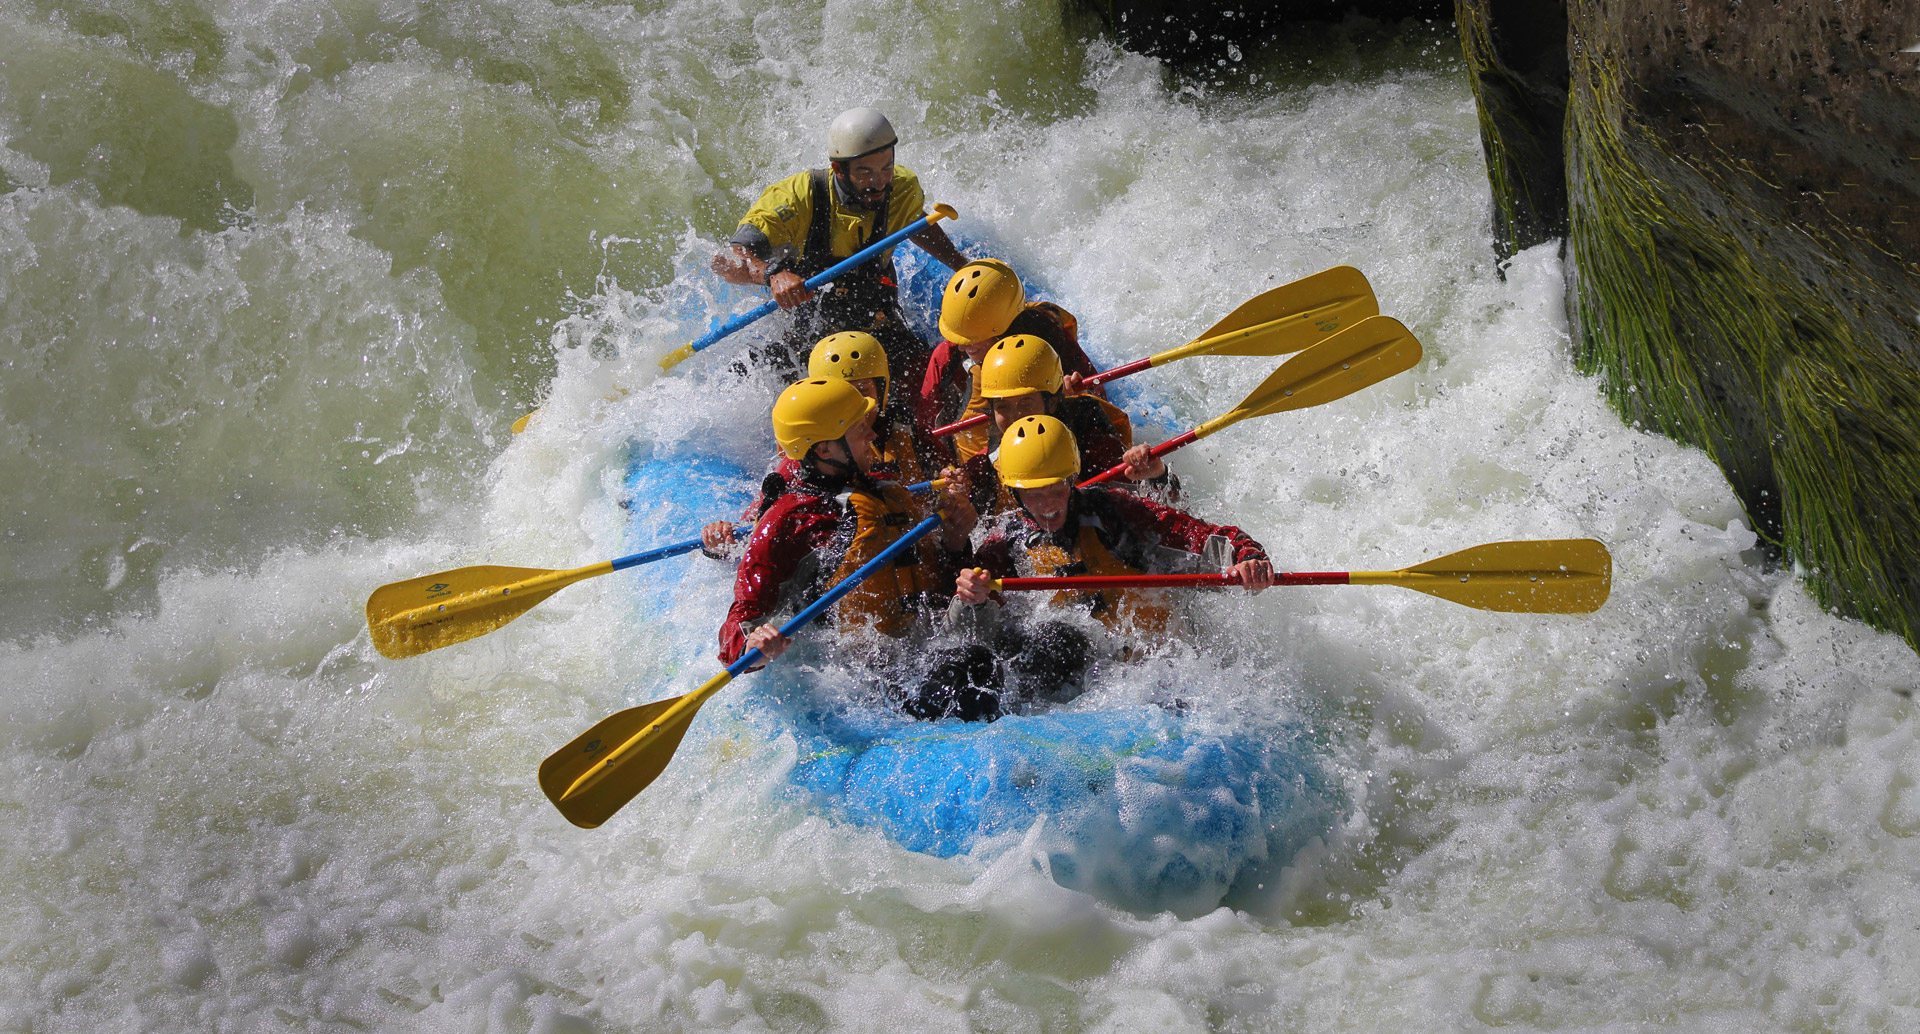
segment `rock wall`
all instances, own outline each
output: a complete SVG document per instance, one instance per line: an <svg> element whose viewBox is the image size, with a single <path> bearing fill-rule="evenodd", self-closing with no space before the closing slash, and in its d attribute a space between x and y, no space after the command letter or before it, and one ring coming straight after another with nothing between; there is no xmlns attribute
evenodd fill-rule
<svg viewBox="0 0 1920 1034"><path fill-rule="evenodd" d="M1830 607L1900 633L1920 649L1920 51L1920 1L1891 0L1453 0L1453 11L1480 111L1493 201L1493 237L1502 257L1555 238L1565 241L1577 362L1599 377L1624 416L1710 452L1777 554L1799 565L1814 596ZM1279 0L1273 3L1071 0L1125 44L1202 72L1219 63L1217 51L1257 46L1307 19L1431 17L1435 0Z"/></svg>
<svg viewBox="0 0 1920 1034"><path fill-rule="evenodd" d="M1503 259L1519 251L1565 235L1567 218L1566 165L1562 142L1568 89L1567 22L1565 6L1555 0L1459 0L1454 15L1467 59L1470 83L1478 102L1484 147L1494 200L1493 219L1496 245Z"/></svg>
<svg viewBox="0 0 1920 1034"><path fill-rule="evenodd" d="M1570 309L1581 367L1599 374L1623 415L1708 450L1718 460L1763 534L1798 565L1821 602L1920 642L1920 53L1920 6L1907 0L1682 4L1666 0L1566 0L1564 166ZM1501 246L1510 251L1553 233L1551 81L1555 62L1545 47L1515 48L1513 39L1542 37L1539 11L1493 0L1459 0L1457 14L1483 115Z"/></svg>

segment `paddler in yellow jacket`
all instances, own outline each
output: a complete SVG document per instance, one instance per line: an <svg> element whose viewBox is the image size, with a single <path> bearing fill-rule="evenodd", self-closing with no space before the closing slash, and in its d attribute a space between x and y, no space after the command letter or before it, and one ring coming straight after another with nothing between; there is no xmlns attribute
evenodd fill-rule
<svg viewBox="0 0 1920 1034"><path fill-rule="evenodd" d="M873 333L885 342L894 363L894 381L912 390L925 371L931 348L910 330L898 307L896 274L890 250L839 277L816 298L803 281L880 239L924 217L926 200L917 176L894 162L897 135L885 115L871 107L859 107L841 113L828 128L830 168L803 171L767 187L743 219L728 245L715 255L710 266L724 281L745 286L766 286L783 309L799 310L791 339L765 358L774 365L792 369L797 341L813 341L832 332L855 329ZM951 269L963 266L967 260L937 224L910 239Z"/></svg>
<svg viewBox="0 0 1920 1034"><path fill-rule="evenodd" d="M1208 523L1170 506L1104 486L1074 487L1081 470L1079 450L1068 427L1054 416L1028 416L1010 426L1003 437L997 463L1001 483L1012 489L1019 509L999 516L975 551L975 567L958 573L955 597L968 605L988 602L992 579L1019 576L1187 573L1226 567L1248 591L1257 592L1273 584L1272 567L1260 544L1236 527ZM1062 590L1052 603L1083 608L1130 644L1151 645L1169 632L1170 603L1164 590L1104 589L1091 592Z"/></svg>

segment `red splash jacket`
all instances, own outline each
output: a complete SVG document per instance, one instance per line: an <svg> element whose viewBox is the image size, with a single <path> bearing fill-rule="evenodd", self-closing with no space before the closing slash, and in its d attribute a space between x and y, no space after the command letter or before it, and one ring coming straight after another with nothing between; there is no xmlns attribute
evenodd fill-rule
<svg viewBox="0 0 1920 1034"><path fill-rule="evenodd" d="M1236 526L1212 524L1173 507L1127 492L1102 485L1073 491L1064 527L1054 534L1042 530L1021 508L1001 519L975 551L975 564L997 578L1016 576L1020 560L1032 547L1049 544L1072 549L1079 541L1083 525L1094 531L1113 557L1140 573L1181 573L1197 571L1211 539L1222 538L1232 551L1226 565L1268 558L1261 545Z"/></svg>
<svg viewBox="0 0 1920 1034"><path fill-rule="evenodd" d="M1002 516L976 552L975 563L994 577L1189 573L1267 558L1261 546L1237 527L1211 524L1169 506L1123 491L1097 486L1072 492L1065 523L1059 532L1045 532L1021 509ZM1169 591L1106 588L1089 591L1062 590L1053 594L1053 604L1082 607L1119 634L1148 644L1164 639L1173 613ZM1209 556L1216 541L1230 551L1230 556Z"/></svg>
<svg viewBox="0 0 1920 1034"><path fill-rule="evenodd" d="M931 430L955 421L972 412L984 412L984 400L979 398L977 372L969 368L964 351L950 342L942 341L934 350L921 385L915 408L916 424L921 438L934 444L940 455L922 454L927 463L952 463L955 458L950 438L934 438ZM1098 372L1079 345L1076 318L1052 302L1029 303L1008 328L1005 335L1031 334L1047 341L1060 357L1064 372L1090 376ZM1106 398L1104 386L1095 386L1090 393Z"/></svg>
<svg viewBox="0 0 1920 1034"><path fill-rule="evenodd" d="M863 476L845 484L826 481L805 469L766 510L754 528L736 574L734 598L719 632L720 662L730 664L745 652L745 635L784 609L801 609L836 584L853 560L863 560L931 512L932 501L913 498L898 483L882 483ZM950 554L930 536L891 568L877 573L834 608L834 617L872 624L885 634L898 635L907 622L900 620L921 605L942 605L952 593L956 574L971 561L970 551Z"/></svg>

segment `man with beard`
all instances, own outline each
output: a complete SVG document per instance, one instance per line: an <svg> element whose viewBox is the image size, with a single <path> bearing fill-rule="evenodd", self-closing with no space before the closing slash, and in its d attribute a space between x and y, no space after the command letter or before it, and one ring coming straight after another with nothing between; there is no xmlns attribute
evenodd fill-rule
<svg viewBox="0 0 1920 1034"><path fill-rule="evenodd" d="M931 348L910 330L899 309L891 249L837 278L817 295L806 288L804 280L924 217L925 197L917 176L893 162L897 137L887 118L875 108L861 107L842 112L828 129L830 168L803 171L769 186L742 220L729 245L714 256L710 268L726 282L747 286L765 285L782 308L796 311L790 338L753 359L785 371L794 370L807 345L837 331L865 331L880 339L892 360L894 383L917 385L926 368ZM959 268L967 261L937 224L910 238L948 268Z"/></svg>

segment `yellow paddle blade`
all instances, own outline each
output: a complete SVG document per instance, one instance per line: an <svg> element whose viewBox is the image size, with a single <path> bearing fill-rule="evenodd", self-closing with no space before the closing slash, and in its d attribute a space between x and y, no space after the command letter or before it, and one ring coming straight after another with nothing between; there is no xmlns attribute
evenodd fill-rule
<svg viewBox="0 0 1920 1034"><path fill-rule="evenodd" d="M1594 612L1610 597L1611 557L1604 544L1590 538L1498 542L1469 548L1396 572L1349 572L1349 584L1381 584L1401 586L1467 606L1490 611L1569 614Z"/></svg>
<svg viewBox="0 0 1920 1034"><path fill-rule="evenodd" d="M1153 357L1155 366L1197 354L1269 356L1296 352L1379 312L1377 299L1363 273L1352 266L1338 266L1277 287L1242 304L1192 342Z"/></svg>
<svg viewBox="0 0 1920 1034"><path fill-rule="evenodd" d="M604 719L547 758L540 766L538 780L544 793L570 822L585 829L599 827L665 770L703 701L732 680L732 675L724 670L693 693L624 710Z"/></svg>
<svg viewBox="0 0 1920 1034"><path fill-rule="evenodd" d="M401 659L476 638L507 624L569 584L613 570L611 561L564 571L496 566L474 566L433 574L380 587L369 596L366 607L368 626L375 646L386 658Z"/></svg>
<svg viewBox="0 0 1920 1034"><path fill-rule="evenodd" d="M1290 358L1232 411L1196 428L1196 437L1203 437L1246 418L1326 404L1412 368L1421 359L1422 347L1410 331L1391 317L1373 315Z"/></svg>

